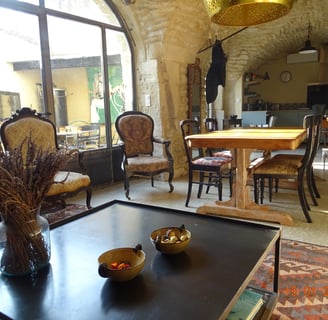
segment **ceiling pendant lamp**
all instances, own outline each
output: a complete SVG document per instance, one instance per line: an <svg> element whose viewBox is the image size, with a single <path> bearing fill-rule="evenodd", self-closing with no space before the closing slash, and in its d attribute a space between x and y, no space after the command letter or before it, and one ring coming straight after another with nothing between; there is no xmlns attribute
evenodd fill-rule
<svg viewBox="0 0 328 320"><path fill-rule="evenodd" d="M312 46L310 38L310 36L312 28L310 24L309 23L308 30L308 37L303 48L301 50L300 48L299 54L305 54L314 53L318 50L316 48Z"/></svg>
<svg viewBox="0 0 328 320"><path fill-rule="evenodd" d="M277 19L287 14L292 7L294 0L204 0L204 4L207 10L212 22L220 25L231 26L248 26L257 25Z"/></svg>

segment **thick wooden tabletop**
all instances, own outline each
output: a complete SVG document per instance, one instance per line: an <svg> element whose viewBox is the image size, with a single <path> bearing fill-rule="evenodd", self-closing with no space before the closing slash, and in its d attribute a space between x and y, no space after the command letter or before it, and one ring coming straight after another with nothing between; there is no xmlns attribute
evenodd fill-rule
<svg viewBox="0 0 328 320"><path fill-rule="evenodd" d="M228 148L251 149L280 150L295 150L306 137L306 130L302 128L236 128L232 129L219 131L203 134L198 134L187 136L186 140L190 142L193 147L206 147L213 148L224 147Z"/></svg>

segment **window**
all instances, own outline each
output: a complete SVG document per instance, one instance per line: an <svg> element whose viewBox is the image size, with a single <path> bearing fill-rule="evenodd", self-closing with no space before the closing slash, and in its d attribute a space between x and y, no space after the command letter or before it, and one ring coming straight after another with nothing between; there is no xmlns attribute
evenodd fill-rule
<svg viewBox="0 0 328 320"><path fill-rule="evenodd" d="M21 107L27 107L38 108L39 111L44 111L38 104L38 98L35 89L35 83L41 83L40 60L41 54L39 38L38 20L37 16L11 10L0 7L0 37L2 45L0 52L0 90L2 93L0 96L0 122L9 117L17 109Z"/></svg>
<svg viewBox="0 0 328 320"><path fill-rule="evenodd" d="M112 10L103 0L45 0L45 10L38 10L39 0L9 1L0 1L0 40L3 45L0 54L0 122L9 117L19 107L29 107L45 113L51 112L51 120L55 122L60 143L69 147L86 150L102 148L107 148L116 143L118 138L113 124L118 114L123 111L132 109L133 97L132 54L125 30Z"/></svg>

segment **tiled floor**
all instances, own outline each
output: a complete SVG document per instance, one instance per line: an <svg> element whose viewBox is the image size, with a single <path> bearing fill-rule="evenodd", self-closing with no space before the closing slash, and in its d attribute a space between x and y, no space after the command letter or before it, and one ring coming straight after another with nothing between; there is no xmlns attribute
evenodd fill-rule
<svg viewBox="0 0 328 320"><path fill-rule="evenodd" d="M273 193L273 200L270 206L275 210L285 211L291 215L294 221L295 225L291 227L283 226L283 238L296 240L323 245L328 245L328 194L327 190L328 170L326 162L326 170L323 170L322 156L320 148L314 163L316 181L321 195L320 199L318 199L318 206L311 206L310 213L314 223L307 223L299 203L296 190L280 189L278 193ZM201 200L196 198L196 184L194 187L190 203L188 209L184 205L186 197L187 184L187 180L182 178L173 180L175 189L172 194L168 192L169 188L167 183L162 181L155 181L155 187L151 188L150 181L146 179L137 178L132 180L130 190L131 202L135 202L195 212L200 205L212 203L217 199L217 193L213 187L208 195L203 192ZM114 184L95 188L93 193L92 204L93 207L115 199L122 200L126 200L123 188L123 183L119 182ZM75 203L84 203L83 193L72 199L68 202ZM224 199L228 199L228 188L226 187L223 192ZM265 194L265 204L268 204L268 194Z"/></svg>

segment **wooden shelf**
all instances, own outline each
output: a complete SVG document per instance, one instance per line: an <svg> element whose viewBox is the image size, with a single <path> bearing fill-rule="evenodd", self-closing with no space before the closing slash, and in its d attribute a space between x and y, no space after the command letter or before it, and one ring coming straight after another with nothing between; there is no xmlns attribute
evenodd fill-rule
<svg viewBox="0 0 328 320"><path fill-rule="evenodd" d="M244 88L249 87L247 86L257 85L261 84L261 82L259 81L254 80L256 81L245 81L244 84Z"/></svg>

